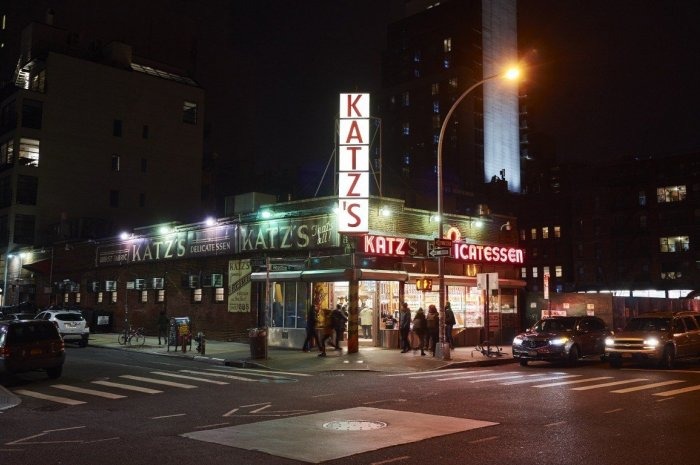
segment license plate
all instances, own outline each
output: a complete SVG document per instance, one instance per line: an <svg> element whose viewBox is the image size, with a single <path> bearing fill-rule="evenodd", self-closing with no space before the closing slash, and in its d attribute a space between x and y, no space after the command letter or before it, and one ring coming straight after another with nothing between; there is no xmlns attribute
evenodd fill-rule
<svg viewBox="0 0 700 465"><path fill-rule="evenodd" d="M34 348L30 350L30 355L40 355L44 352L40 349L38 348Z"/></svg>
<svg viewBox="0 0 700 465"><path fill-rule="evenodd" d="M528 355L533 357L536 356L537 356L538 352L533 350L529 351L528 350Z"/></svg>

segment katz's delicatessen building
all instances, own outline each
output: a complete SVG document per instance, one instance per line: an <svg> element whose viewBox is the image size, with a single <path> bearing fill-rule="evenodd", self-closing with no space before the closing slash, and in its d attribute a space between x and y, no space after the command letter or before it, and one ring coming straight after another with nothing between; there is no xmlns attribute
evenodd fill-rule
<svg viewBox="0 0 700 465"><path fill-rule="evenodd" d="M412 312L439 302L437 254L444 254L446 295L458 321L454 331L456 345L472 345L485 338L486 327L491 340L509 341L520 328L524 283L517 276L524 259L522 250L518 248L515 218L493 215L482 218L446 214L443 225L451 245L447 251L435 251L438 223L431 220L431 212L406 208L402 200L372 197L368 201L368 234L342 234L338 232L337 196L267 205L249 213L222 219L211 225L202 223L176 226L168 232L143 227L127 238L77 243L51 248L51 267L37 265L48 260L48 250L25 262L25 269L34 269L37 307L41 308L51 304L77 305L109 318L110 330L120 331L126 323L145 327L148 334L156 334L156 323L161 309L170 317L190 317L194 331L204 331L210 339L247 341L248 328L267 326L269 346L300 348L304 340L307 312L312 302L329 309L341 304L349 314L349 350L364 346L398 347L397 322L400 303L406 301ZM491 279L487 296L481 278L487 273Z"/></svg>

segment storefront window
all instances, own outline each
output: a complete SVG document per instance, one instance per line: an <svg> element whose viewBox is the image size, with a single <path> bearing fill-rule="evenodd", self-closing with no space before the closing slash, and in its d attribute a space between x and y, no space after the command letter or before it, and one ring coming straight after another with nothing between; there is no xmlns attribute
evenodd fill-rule
<svg viewBox="0 0 700 465"><path fill-rule="evenodd" d="M270 325L273 327L296 328L304 328L306 323L306 311L309 304L308 293L307 289L308 285L304 283L290 282L286 283L278 282L274 282L271 286L271 298L272 302L271 306Z"/></svg>

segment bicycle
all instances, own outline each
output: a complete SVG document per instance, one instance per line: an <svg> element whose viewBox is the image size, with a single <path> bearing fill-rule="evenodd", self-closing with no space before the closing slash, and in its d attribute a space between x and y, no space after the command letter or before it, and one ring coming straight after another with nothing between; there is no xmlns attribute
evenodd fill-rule
<svg viewBox="0 0 700 465"><path fill-rule="evenodd" d="M475 351L476 352L480 352L483 356L488 357L498 357L503 356L502 348L497 345L493 344L493 345L488 341L484 341L481 343L476 345L475 349L472 352L472 358Z"/></svg>
<svg viewBox="0 0 700 465"><path fill-rule="evenodd" d="M125 331L118 336L118 343L121 345L126 345L142 347L145 343L145 339L144 328L141 327L137 328L133 328L129 327L129 329Z"/></svg>

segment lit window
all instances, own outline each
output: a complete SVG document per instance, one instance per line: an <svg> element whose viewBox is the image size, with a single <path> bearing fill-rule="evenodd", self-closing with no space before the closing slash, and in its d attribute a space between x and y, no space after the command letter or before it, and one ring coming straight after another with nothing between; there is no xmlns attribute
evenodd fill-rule
<svg viewBox="0 0 700 465"><path fill-rule="evenodd" d="M660 252L664 253L685 252L689 251L689 236L675 236L671 237L660 237Z"/></svg>
<svg viewBox="0 0 700 465"><path fill-rule="evenodd" d="M81 303L81 292L80 294L79 292L75 294L75 303L77 304Z"/></svg>
<svg viewBox="0 0 700 465"><path fill-rule="evenodd" d="M544 226L546 227L542 227L542 238L544 239L548 239L549 237L549 227L548 227Z"/></svg>
<svg viewBox="0 0 700 465"><path fill-rule="evenodd" d="M555 266L555 276L558 277L562 277L563 275L563 267L561 266Z"/></svg>
<svg viewBox="0 0 700 465"><path fill-rule="evenodd" d="M678 186L669 186L657 188L657 199L658 203L664 203L679 202L685 200L686 196L686 185L680 185Z"/></svg>
<svg viewBox="0 0 700 465"><path fill-rule="evenodd" d="M521 270L521 278L527 278L527 269L526 267L522 267Z"/></svg>
<svg viewBox="0 0 700 465"><path fill-rule="evenodd" d="M536 238L537 240L537 230L536 228L532 228L531 231L531 239L535 240Z"/></svg>
<svg viewBox="0 0 700 465"><path fill-rule="evenodd" d="M165 300L165 290L163 289L159 289L156 296L156 302L159 303L163 303Z"/></svg>
<svg viewBox="0 0 700 465"><path fill-rule="evenodd" d="M0 144L0 164L14 164L14 147L13 140L11 139L7 141Z"/></svg>
<svg viewBox="0 0 700 465"><path fill-rule="evenodd" d="M404 164L406 165L410 165L411 161L411 158L409 154L405 154L404 157Z"/></svg>
<svg viewBox="0 0 700 465"><path fill-rule="evenodd" d="M450 67L450 61L451 61L449 57L445 57L443 61L443 68L445 69L449 69Z"/></svg>
<svg viewBox="0 0 700 465"><path fill-rule="evenodd" d="M38 167L39 163L40 149L39 151L40 142L39 140L26 138L21 138L20 141L18 161L20 165Z"/></svg>
<svg viewBox="0 0 700 465"><path fill-rule="evenodd" d="M143 303L147 303L148 301L148 291L144 290L143 289L140 293L140 302Z"/></svg>
<svg viewBox="0 0 700 465"><path fill-rule="evenodd" d="M110 292L110 299L111 303L117 303L117 293L115 290L114 292Z"/></svg>
<svg viewBox="0 0 700 465"><path fill-rule="evenodd" d="M550 270L549 266L544 266L543 269L543 276L546 275L550 275Z"/></svg>
<svg viewBox="0 0 700 465"><path fill-rule="evenodd" d="M103 303L103 292L98 292L97 297L97 302L99 303Z"/></svg>
<svg viewBox="0 0 700 465"><path fill-rule="evenodd" d="M222 287L218 287L220 288L215 288L215 293L214 298L215 296L215 302L224 302L224 288Z"/></svg>
<svg viewBox="0 0 700 465"><path fill-rule="evenodd" d="M533 278L537 278L538 276L538 268L536 267L532 267L532 276Z"/></svg>
<svg viewBox="0 0 700 465"><path fill-rule="evenodd" d="M452 45L451 38L447 38L443 40L443 50L444 52L448 52L452 51Z"/></svg>
<svg viewBox="0 0 700 465"><path fill-rule="evenodd" d="M415 63L419 63L421 60L421 52L419 51L417 51L414 53L413 60Z"/></svg>
<svg viewBox="0 0 700 465"><path fill-rule="evenodd" d="M526 230L525 229L521 229L520 232L520 239L521 241L525 241L527 238L526 234Z"/></svg>
<svg viewBox="0 0 700 465"><path fill-rule="evenodd" d="M646 206L647 200L646 194L645 191L639 191L639 206Z"/></svg>
<svg viewBox="0 0 700 465"><path fill-rule="evenodd" d="M439 101L434 101L433 104L433 113L438 114L440 113L440 106Z"/></svg>
<svg viewBox="0 0 700 465"><path fill-rule="evenodd" d="M183 106L183 122L191 124L196 124L197 120L197 104L193 102L184 101Z"/></svg>
<svg viewBox="0 0 700 465"><path fill-rule="evenodd" d="M454 88L458 87L458 80L457 78L453 78L449 80L449 85Z"/></svg>
<svg viewBox="0 0 700 465"><path fill-rule="evenodd" d="M409 92L404 92L401 97L403 106L406 107L410 106L410 96Z"/></svg>
<svg viewBox="0 0 700 465"><path fill-rule="evenodd" d="M403 123L402 130L403 135L410 135L410 123L406 122L407 123Z"/></svg>
<svg viewBox="0 0 700 465"><path fill-rule="evenodd" d="M192 290L192 302L195 303L201 303L202 301L202 288L196 288Z"/></svg>
<svg viewBox="0 0 700 465"><path fill-rule="evenodd" d="M433 83L431 86L431 94L434 96L439 94L439 83Z"/></svg>
<svg viewBox="0 0 700 465"><path fill-rule="evenodd" d="M559 226L554 226L554 237L557 238L561 238L561 227Z"/></svg>

